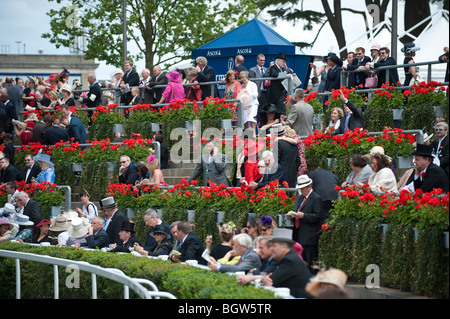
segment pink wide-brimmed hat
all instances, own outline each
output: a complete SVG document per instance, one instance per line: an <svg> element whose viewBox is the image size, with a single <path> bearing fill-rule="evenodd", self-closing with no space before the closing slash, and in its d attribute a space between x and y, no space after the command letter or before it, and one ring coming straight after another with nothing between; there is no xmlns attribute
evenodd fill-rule
<svg viewBox="0 0 450 319"><path fill-rule="evenodd" d="M166 73L166 77L173 82L174 82L178 83L182 81L182 80L178 71L174 70L169 73L167 75Z"/></svg>

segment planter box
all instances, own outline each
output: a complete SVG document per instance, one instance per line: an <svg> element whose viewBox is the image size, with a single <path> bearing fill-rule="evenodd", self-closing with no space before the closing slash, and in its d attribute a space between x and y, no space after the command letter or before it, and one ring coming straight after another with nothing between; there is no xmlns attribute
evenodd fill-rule
<svg viewBox="0 0 450 319"><path fill-rule="evenodd" d="M408 157L398 156L398 160L397 165L399 169L408 169L412 167L413 167L413 162L412 164L413 159L412 157Z"/></svg>
<svg viewBox="0 0 450 319"><path fill-rule="evenodd" d="M163 210L161 209L155 209L157 213L158 218L162 219Z"/></svg>
<svg viewBox="0 0 450 319"><path fill-rule="evenodd" d="M193 223L195 219L195 210L187 210L188 214L188 221L189 223Z"/></svg>
<svg viewBox="0 0 450 319"><path fill-rule="evenodd" d="M82 163L73 163L71 164L72 172L76 173L74 172L81 172L82 170Z"/></svg>
<svg viewBox="0 0 450 319"><path fill-rule="evenodd" d="M445 231L444 233L443 231L444 239L444 247L445 249L449 249L449 231Z"/></svg>
<svg viewBox="0 0 450 319"><path fill-rule="evenodd" d="M61 212L62 206L52 206L51 209L50 216L51 218L56 217L56 216L61 214Z"/></svg>
<svg viewBox="0 0 450 319"><path fill-rule="evenodd" d="M113 124L113 134L114 138L124 138L125 134L125 129L124 124Z"/></svg>
<svg viewBox="0 0 450 319"><path fill-rule="evenodd" d="M187 131L193 131L194 129L194 125L192 121L185 121L185 127Z"/></svg>
<svg viewBox="0 0 450 319"><path fill-rule="evenodd" d="M402 117L403 109L392 109L393 115L393 119L396 120L402 120Z"/></svg>
<svg viewBox="0 0 450 319"><path fill-rule="evenodd" d="M127 217L127 218L131 219L134 218L134 210L130 208L128 208L126 209Z"/></svg>
<svg viewBox="0 0 450 319"><path fill-rule="evenodd" d="M221 128L226 129L231 129L232 127L232 120L230 119L222 119L221 122Z"/></svg>
<svg viewBox="0 0 450 319"><path fill-rule="evenodd" d="M278 227L286 227L284 228L292 227L294 226L293 221L293 220L288 218L286 215L282 214L278 214Z"/></svg>
<svg viewBox="0 0 450 319"><path fill-rule="evenodd" d="M384 237L388 228L388 224L381 224L382 230L382 234Z"/></svg>
<svg viewBox="0 0 450 319"><path fill-rule="evenodd" d="M216 219L217 223L223 223L224 221L225 212L223 211L216 211Z"/></svg>
<svg viewBox="0 0 450 319"><path fill-rule="evenodd" d="M435 114L436 117L443 117L444 113L443 114L444 108L440 106L433 106L433 107Z"/></svg>
<svg viewBox="0 0 450 319"><path fill-rule="evenodd" d="M151 128L153 132L161 131L161 123L151 123Z"/></svg>

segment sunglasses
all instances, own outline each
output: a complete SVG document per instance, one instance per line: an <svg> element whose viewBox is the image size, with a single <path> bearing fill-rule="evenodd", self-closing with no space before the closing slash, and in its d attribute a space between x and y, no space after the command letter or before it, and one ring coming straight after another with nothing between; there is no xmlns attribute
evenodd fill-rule
<svg viewBox="0 0 450 319"><path fill-rule="evenodd" d="M435 128L436 133L437 132L440 131L444 131L444 129L442 128Z"/></svg>

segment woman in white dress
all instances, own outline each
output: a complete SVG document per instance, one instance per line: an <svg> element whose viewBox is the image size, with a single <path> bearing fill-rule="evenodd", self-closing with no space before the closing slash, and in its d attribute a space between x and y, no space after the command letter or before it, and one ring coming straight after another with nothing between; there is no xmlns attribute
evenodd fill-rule
<svg viewBox="0 0 450 319"><path fill-rule="evenodd" d="M244 106L244 129L251 127L255 133L256 127L256 119L258 108L258 92L257 85L253 82L249 80L249 75L248 71L241 71L239 74L240 79L242 82L242 88L238 97L242 99Z"/></svg>

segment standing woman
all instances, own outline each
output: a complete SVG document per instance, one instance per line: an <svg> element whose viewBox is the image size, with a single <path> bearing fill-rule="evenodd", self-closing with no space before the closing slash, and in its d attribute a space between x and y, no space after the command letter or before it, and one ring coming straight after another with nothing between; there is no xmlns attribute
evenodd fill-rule
<svg viewBox="0 0 450 319"><path fill-rule="evenodd" d="M166 74L166 76L170 81L167 86L163 93L161 98L158 104L169 103L176 102L176 101L185 99L185 93L184 88L180 83L182 80L178 71L173 70L168 74Z"/></svg>
<svg viewBox="0 0 450 319"><path fill-rule="evenodd" d="M421 49L414 44L415 43L409 42L409 43L405 43L403 48L400 50L405 53L404 54L405 56L403 64L411 64L415 63L414 58L416 54L416 50L417 51ZM417 69L414 65L410 67L406 67L404 68L405 76L405 80L403 86L409 86L412 79L417 80L419 73L418 75Z"/></svg>
<svg viewBox="0 0 450 319"><path fill-rule="evenodd" d="M239 75L240 79L243 83L241 93L246 91L251 98L248 103L244 103L244 128L248 128L250 126L255 133L256 130L256 117L257 115L259 102L258 101L258 90L257 85L253 82L249 80L249 71L241 71Z"/></svg>

